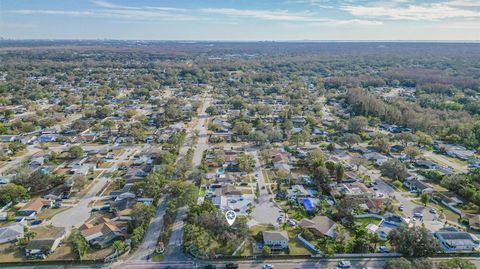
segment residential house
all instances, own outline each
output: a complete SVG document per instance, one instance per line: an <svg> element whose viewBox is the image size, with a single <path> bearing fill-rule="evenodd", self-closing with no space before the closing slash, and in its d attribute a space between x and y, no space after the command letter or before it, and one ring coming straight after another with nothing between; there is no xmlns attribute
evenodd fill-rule
<svg viewBox="0 0 480 269"><path fill-rule="evenodd" d="M305 188L303 185L294 185L290 187L292 188L287 189L287 198L297 200L295 199L302 198L311 197L311 193L307 190Z"/></svg>
<svg viewBox="0 0 480 269"><path fill-rule="evenodd" d="M368 199L365 204L369 212L374 214L378 214L384 210L385 206L384 199L382 198L370 198L372 199Z"/></svg>
<svg viewBox="0 0 480 269"><path fill-rule="evenodd" d="M57 140L57 136L53 134L43 134L39 136L38 140L40 143L55 142Z"/></svg>
<svg viewBox="0 0 480 269"><path fill-rule="evenodd" d="M466 232L456 230L455 228L446 228L434 233L435 238L439 241L442 247L445 252L454 252L471 251L475 251L479 248L480 244L480 240L475 236Z"/></svg>
<svg viewBox="0 0 480 269"><path fill-rule="evenodd" d="M44 258L55 251L60 244L63 239L65 238L66 232L64 228L55 230L59 230L53 235L47 237L37 238L30 241L25 248L25 252L27 256L33 256L39 258Z"/></svg>
<svg viewBox="0 0 480 269"><path fill-rule="evenodd" d="M406 179L405 180L403 184L406 188L407 188L412 192L417 192L424 193L422 192L431 193L433 192L433 188L427 183L415 177L410 177Z"/></svg>
<svg viewBox="0 0 480 269"><path fill-rule="evenodd" d="M298 224L300 227L305 228L309 230L314 234L318 236L328 236L332 238L336 237L335 236L335 233L336 223L332 220L325 216L317 216L312 219L302 219Z"/></svg>
<svg viewBox="0 0 480 269"><path fill-rule="evenodd" d="M420 159L415 161L415 166L420 168L431 169L435 169L437 165L436 163L430 160Z"/></svg>
<svg viewBox="0 0 480 269"><path fill-rule="evenodd" d="M273 250L278 250L287 249L288 247L288 239L289 241L288 233L285 231L264 231L262 232L263 240L263 244Z"/></svg>
<svg viewBox="0 0 480 269"><path fill-rule="evenodd" d="M118 222L107 219L103 219L100 223L94 225L89 223L85 224L80 227L81 233L84 237L87 242L93 247L98 248L103 248L111 245L114 241L118 239L123 238L124 233L120 227Z"/></svg>
<svg viewBox="0 0 480 269"><path fill-rule="evenodd" d="M362 198L371 198L375 197L375 192L365 186L363 183L359 182L343 182L345 183L336 184L333 188L331 193L335 196L339 196L343 195L351 197Z"/></svg>
<svg viewBox="0 0 480 269"><path fill-rule="evenodd" d="M469 226L471 229L480 230L480 215L478 214L474 214L466 213L468 214L464 214L464 218L466 218L469 222Z"/></svg>
<svg viewBox="0 0 480 269"><path fill-rule="evenodd" d="M39 213L43 210L52 206L53 202L50 200L45 199L41 198L35 198L33 199L32 199L28 202L20 209L17 211L17 215L22 216L30 216L34 217L35 215Z"/></svg>
<svg viewBox="0 0 480 269"><path fill-rule="evenodd" d="M29 165L33 167L38 167L43 165L45 161L45 158L43 157L35 157L37 158L33 158L30 162Z"/></svg>
<svg viewBox="0 0 480 269"><path fill-rule="evenodd" d="M366 153L362 156L366 159L370 161L372 161L377 165L379 166L388 160L389 158L386 156L376 152L368 152L370 153Z"/></svg>
<svg viewBox="0 0 480 269"><path fill-rule="evenodd" d="M15 241L20 238L23 237L25 224L22 222L17 222L5 227L1 227L0 230L0 244L11 242Z"/></svg>
<svg viewBox="0 0 480 269"><path fill-rule="evenodd" d="M17 140L17 136L13 135L0 135L0 142L7 143L9 142L13 142Z"/></svg>

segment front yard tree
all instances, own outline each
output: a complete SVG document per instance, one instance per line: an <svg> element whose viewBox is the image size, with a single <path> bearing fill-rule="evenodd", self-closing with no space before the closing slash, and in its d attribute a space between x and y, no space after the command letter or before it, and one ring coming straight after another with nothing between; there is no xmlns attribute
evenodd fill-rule
<svg viewBox="0 0 480 269"><path fill-rule="evenodd" d="M206 109L206 113L210 116L218 115L218 109L214 106L210 106Z"/></svg>
<svg viewBox="0 0 480 269"><path fill-rule="evenodd" d="M394 247L396 251L402 254L406 257L426 257L435 254L441 250L441 249L437 241L428 230L424 227L412 227L410 228L405 225L401 225L396 229L390 232L388 238Z"/></svg>
<svg viewBox="0 0 480 269"><path fill-rule="evenodd" d="M69 154L71 159L75 159L79 158L83 156L84 152L82 148L83 147L77 146L73 146L69 148Z"/></svg>
<svg viewBox="0 0 480 269"><path fill-rule="evenodd" d="M242 153L238 155L237 160L240 170L244 172L252 172L253 170L254 163L255 163L253 158L250 154Z"/></svg>
<svg viewBox="0 0 480 269"><path fill-rule="evenodd" d="M271 251L270 247L265 245L266 246L263 246L262 250L262 254L267 255L271 255L272 251Z"/></svg>
<svg viewBox="0 0 480 269"><path fill-rule="evenodd" d="M82 258L86 253L89 247L88 243L79 231L76 231L70 235L69 240L68 240L74 252L77 254L79 259L83 259Z"/></svg>
<svg viewBox="0 0 480 269"><path fill-rule="evenodd" d="M17 185L13 183L10 183L0 188L0 207L1 207L11 202L14 204L22 200L25 200L29 198L29 195L27 189L20 185Z"/></svg>
<svg viewBox="0 0 480 269"><path fill-rule="evenodd" d="M368 119L362 116L358 116L350 119L348 123L348 130L353 133L359 133L364 130L367 125L368 125Z"/></svg>
<svg viewBox="0 0 480 269"><path fill-rule="evenodd" d="M340 183L342 180L344 176L345 168L342 163L337 163L335 166L335 176L338 183Z"/></svg>
<svg viewBox="0 0 480 269"><path fill-rule="evenodd" d="M325 164L325 159L326 159L321 149L316 149L311 152L308 155L306 159L306 164L310 171L314 171L317 167L324 166Z"/></svg>
<svg viewBox="0 0 480 269"><path fill-rule="evenodd" d="M349 150L352 146L353 145L361 142L361 138L359 135L350 133L346 133L339 139L339 143L346 145L348 145L347 146Z"/></svg>
<svg viewBox="0 0 480 269"><path fill-rule="evenodd" d="M383 176L386 176L394 180L398 180L402 181L408 176L408 172L404 164L400 161L396 159L391 159L386 161L379 167Z"/></svg>
<svg viewBox="0 0 480 269"><path fill-rule="evenodd" d="M124 241L118 240L117 240L113 242L113 247L116 251L118 255L119 254L123 252L127 249L127 246Z"/></svg>
<svg viewBox="0 0 480 269"><path fill-rule="evenodd" d="M420 199L423 205L426 206L430 200L430 195L428 193L424 192L420 195Z"/></svg>

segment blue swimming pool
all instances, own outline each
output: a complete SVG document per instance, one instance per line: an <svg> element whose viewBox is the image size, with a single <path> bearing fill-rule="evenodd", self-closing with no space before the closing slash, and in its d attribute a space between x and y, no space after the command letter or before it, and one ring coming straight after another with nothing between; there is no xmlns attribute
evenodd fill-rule
<svg viewBox="0 0 480 269"><path fill-rule="evenodd" d="M311 200L307 198L306 197L303 201L303 203L304 207L307 212L312 212L314 208L313 204Z"/></svg>
<svg viewBox="0 0 480 269"><path fill-rule="evenodd" d="M224 168L218 168L217 170L217 174L221 175L225 173L225 172Z"/></svg>

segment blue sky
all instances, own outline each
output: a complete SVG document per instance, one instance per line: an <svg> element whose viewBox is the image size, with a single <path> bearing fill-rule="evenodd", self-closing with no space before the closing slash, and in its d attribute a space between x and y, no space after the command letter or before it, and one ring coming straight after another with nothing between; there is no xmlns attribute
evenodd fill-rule
<svg viewBox="0 0 480 269"><path fill-rule="evenodd" d="M5 38L60 39L137 39L160 40L480 40L480 0L188 0L158 0L154 1L138 0L0 0L0 36Z"/></svg>

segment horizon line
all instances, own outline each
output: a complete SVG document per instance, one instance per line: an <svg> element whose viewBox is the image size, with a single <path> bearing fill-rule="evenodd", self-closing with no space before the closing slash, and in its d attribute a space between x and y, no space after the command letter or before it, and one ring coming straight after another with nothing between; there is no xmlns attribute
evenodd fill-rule
<svg viewBox="0 0 480 269"><path fill-rule="evenodd" d="M400 42L411 43L480 43L480 39L474 40L431 40L427 39L423 40L407 39L397 39L399 40L391 39L370 39L372 40L364 39L317 39L285 39L259 40L255 39L249 40L227 39L126 39L104 38L9 38L0 36L0 42L9 41L123 41L146 42L191 42L189 43L214 42L219 43L223 42L246 43L269 43L267 42L276 43L274 42L283 43L325 43L329 42L342 43L352 43L356 42L361 43L379 43L383 42L390 43L398 43Z"/></svg>

